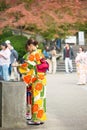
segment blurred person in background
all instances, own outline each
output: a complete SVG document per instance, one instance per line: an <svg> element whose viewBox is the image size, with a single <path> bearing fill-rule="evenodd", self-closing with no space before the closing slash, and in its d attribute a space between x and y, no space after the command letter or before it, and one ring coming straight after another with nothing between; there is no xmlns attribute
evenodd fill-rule
<svg viewBox="0 0 87 130"><path fill-rule="evenodd" d="M9 72L10 79L13 80L19 80L19 75L17 69L18 53L11 44L10 40L6 40L5 42L7 45L7 46L9 49L11 53L10 58Z"/></svg>
<svg viewBox="0 0 87 130"><path fill-rule="evenodd" d="M50 73L51 75L52 71L52 58L51 51L49 47L50 46L46 46L43 52L44 55L46 59L49 64L49 68L48 73Z"/></svg>
<svg viewBox="0 0 87 130"><path fill-rule="evenodd" d="M56 73L57 63L56 61L57 55L55 46L54 46L51 51L52 61L52 74L55 74Z"/></svg>
<svg viewBox="0 0 87 130"><path fill-rule="evenodd" d="M4 81L9 81L9 74L8 70L10 62L10 57L11 53L7 46L7 44L3 42L0 46L1 46L0 57L0 72L1 76Z"/></svg>
<svg viewBox="0 0 87 130"><path fill-rule="evenodd" d="M87 69L86 71L87 67L86 68L87 65L86 60L87 62L86 57L86 55L84 50L83 47L79 47L79 52L78 52L76 57L75 60L76 65L77 69L78 79L78 83L76 84L81 85L85 85L86 83L87 77L86 73Z"/></svg>
<svg viewBox="0 0 87 130"><path fill-rule="evenodd" d="M73 49L74 48L70 47L69 43L66 43L64 48L63 51L63 59L65 62L65 69L66 73L70 73L68 72L72 73L73 71L72 59L74 58L74 54Z"/></svg>

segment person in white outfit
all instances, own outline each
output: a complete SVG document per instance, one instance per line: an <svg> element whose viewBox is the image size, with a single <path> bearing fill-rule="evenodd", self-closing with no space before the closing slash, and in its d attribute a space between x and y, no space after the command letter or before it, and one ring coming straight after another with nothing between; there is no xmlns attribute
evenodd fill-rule
<svg viewBox="0 0 87 130"><path fill-rule="evenodd" d="M12 43L8 40L6 40L5 43L7 44L8 48L10 51L11 52L10 59L9 72L10 80L14 81L15 79L15 81L20 80L20 77L17 69L18 61L17 63L18 57L18 53L11 44Z"/></svg>
<svg viewBox="0 0 87 130"><path fill-rule="evenodd" d="M6 44L7 43L2 43L1 45L0 58L0 75L4 81L9 81L9 75L8 70L10 62L10 57L11 53Z"/></svg>
<svg viewBox="0 0 87 130"><path fill-rule="evenodd" d="M87 78L86 73L87 69L87 65L86 60L87 62L86 55L86 54L83 48L84 47L79 47L79 53L77 53L77 55L75 59L76 66L77 70L78 78L78 83L76 84L81 85L85 85L86 83Z"/></svg>
<svg viewBox="0 0 87 130"><path fill-rule="evenodd" d="M56 72L57 63L56 60L57 53L56 52L56 48L54 46L51 52L52 60L52 74L55 74Z"/></svg>

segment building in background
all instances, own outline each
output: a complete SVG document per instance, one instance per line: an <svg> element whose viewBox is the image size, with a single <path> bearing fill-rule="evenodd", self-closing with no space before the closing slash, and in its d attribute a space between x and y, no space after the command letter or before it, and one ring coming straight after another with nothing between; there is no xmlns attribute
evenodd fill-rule
<svg viewBox="0 0 87 130"><path fill-rule="evenodd" d="M79 31L78 34L78 45L85 45L85 39L84 32L83 31Z"/></svg>
<svg viewBox="0 0 87 130"><path fill-rule="evenodd" d="M77 40L76 36L67 36L65 40L65 43L68 43L72 45L76 45L77 44Z"/></svg>

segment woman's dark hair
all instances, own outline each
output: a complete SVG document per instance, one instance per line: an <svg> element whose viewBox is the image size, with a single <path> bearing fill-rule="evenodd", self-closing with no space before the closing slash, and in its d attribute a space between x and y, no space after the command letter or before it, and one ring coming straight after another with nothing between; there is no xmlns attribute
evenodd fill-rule
<svg viewBox="0 0 87 130"><path fill-rule="evenodd" d="M81 45L80 47L82 50L83 52L84 50L84 49Z"/></svg>
<svg viewBox="0 0 87 130"><path fill-rule="evenodd" d="M2 46L6 46L4 47L7 48L7 44L5 42L1 43Z"/></svg>
<svg viewBox="0 0 87 130"><path fill-rule="evenodd" d="M33 39L29 39L27 42L27 45L33 44L35 46L39 45L38 44L38 42Z"/></svg>
<svg viewBox="0 0 87 130"><path fill-rule="evenodd" d="M38 42L31 38L27 41L27 42L25 46L26 50L28 49L26 48L32 44L35 46L39 45L38 44Z"/></svg>

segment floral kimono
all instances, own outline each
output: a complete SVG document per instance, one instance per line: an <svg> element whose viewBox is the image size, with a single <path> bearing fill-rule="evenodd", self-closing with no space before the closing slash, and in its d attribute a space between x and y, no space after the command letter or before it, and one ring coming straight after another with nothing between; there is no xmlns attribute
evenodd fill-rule
<svg viewBox="0 0 87 130"><path fill-rule="evenodd" d="M36 50L34 51L30 54L27 53L24 57L23 57L26 62L22 64L20 68L24 74L23 74L22 78L23 76L23 81L24 81L27 87L27 94L30 94L31 99L30 101L27 99L31 105L32 120L35 121L45 121L46 119L46 73L41 72L37 72L37 70L36 65L40 64L40 59L44 57L43 56L41 52L42 51ZM30 109L29 107L28 111Z"/></svg>
<svg viewBox="0 0 87 130"><path fill-rule="evenodd" d="M84 52L80 52L82 53L78 53L75 60L76 64L78 77L79 77L78 84L86 84L86 56Z"/></svg>

